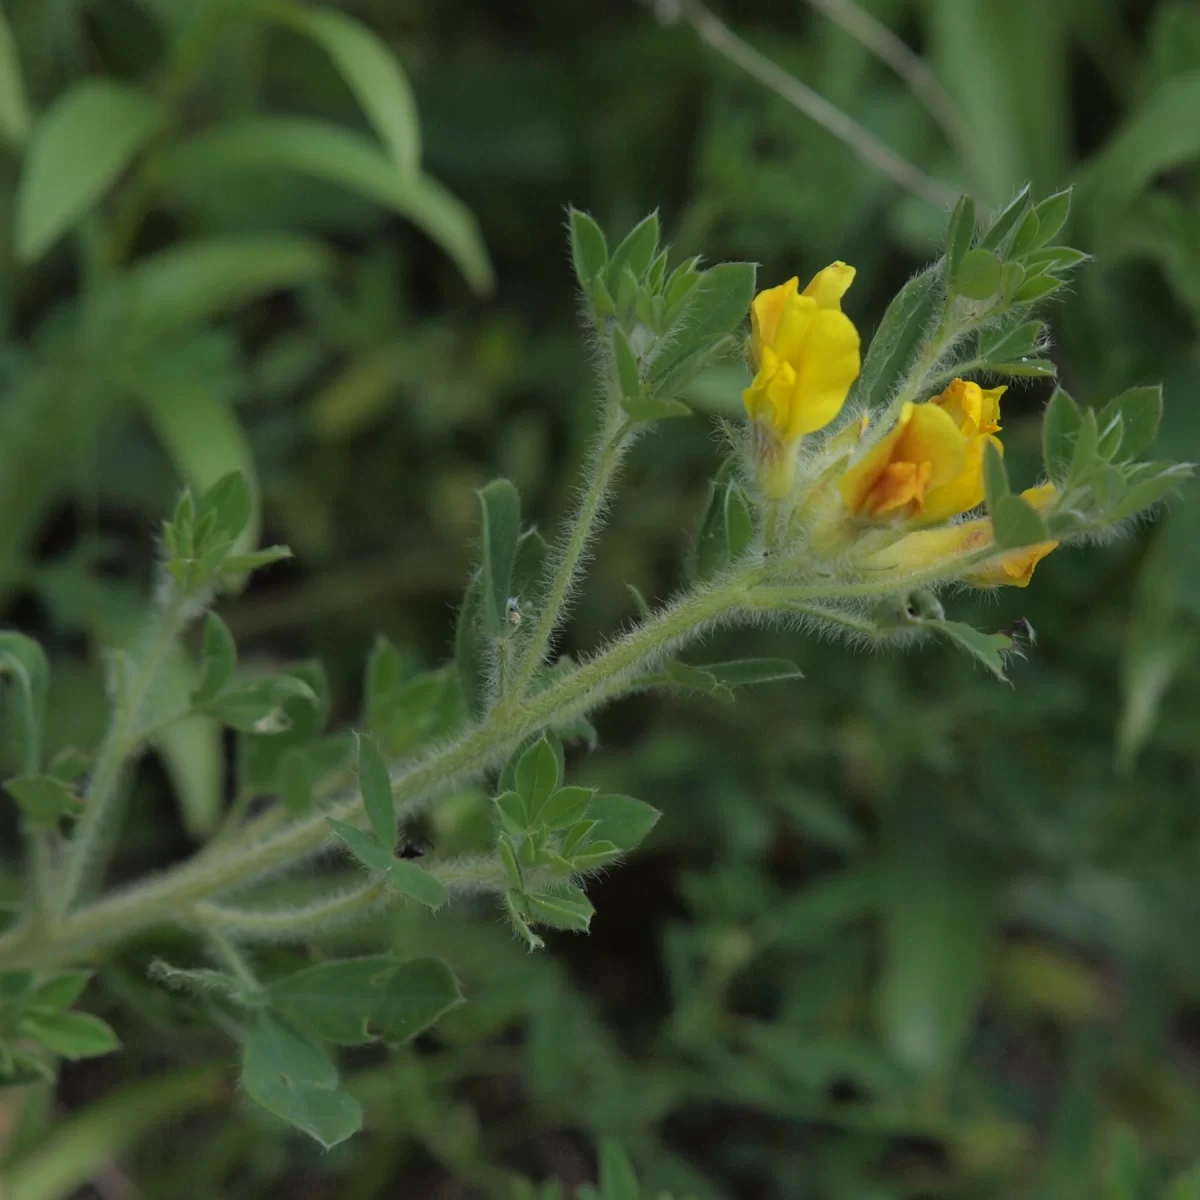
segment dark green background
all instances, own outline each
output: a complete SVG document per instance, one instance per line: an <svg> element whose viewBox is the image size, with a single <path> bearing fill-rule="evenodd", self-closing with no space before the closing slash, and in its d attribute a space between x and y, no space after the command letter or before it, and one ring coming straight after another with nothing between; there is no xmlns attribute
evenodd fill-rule
<svg viewBox="0 0 1200 1200"><path fill-rule="evenodd" d="M1190 492L1167 518L1110 544L1052 555L1028 590L948 598L950 614L996 629L1025 616L1039 635L1004 687L950 652L869 655L787 634L723 633L713 656L791 656L807 676L719 703L639 697L601 715L599 751L571 756L572 780L639 795L665 811L651 842L590 889L598 910L590 936L553 935L547 954L526 956L487 901L429 920L406 916L349 944L435 949L462 975L470 1002L414 1049L344 1064L368 1111L368 1132L328 1155L250 1114L232 1083L167 1132L142 1137L110 1168L148 1197L507 1197L506 1172L589 1179L599 1137L622 1140L648 1184L701 1198L1152 1197L1200 1154L1200 843L1197 505ZM206 231L261 229L314 233L337 255L332 277L231 311L171 350L180 371L222 394L248 436L264 493L265 541L287 541L298 555L219 607L249 659L272 664L319 656L330 676L336 723L359 717L363 659L382 630L418 669L444 660L477 533L474 489L500 473L517 482L527 511L550 531L567 506L594 405L563 232L567 203L589 210L615 236L655 206L679 255L757 259L766 286L843 257L860 272L845 307L868 337L892 293L938 249L946 213L902 191L777 97L636 3L515 0L358 0L345 6L389 40L417 91L428 169L476 213L499 278L494 295L476 298L443 254L408 224L336 188L269 176L226 185L185 211L150 203L132 258ZM968 144L955 149L905 84L805 0L727 4L738 31L933 177L995 208L1029 179L1039 194L1078 184L1070 239L1096 257L1049 311L1062 383L1085 404L1161 378L1168 406L1156 457L1200 456L1200 9L1185 0L874 0L864 6L921 52L961 108ZM0 408L0 620L41 637L53 655L52 741L88 744L104 720L99 651L134 623L179 476L127 398L78 384L49 421L14 418L24 382L61 348L45 322L81 283L69 243L31 268L14 266L5 217ZM676 589L720 451L713 417L740 412L737 379L722 374L695 397L701 415L667 424L635 448L565 647L585 652L635 613L626 582L660 600ZM8 0L29 89L38 108L83 74L155 80L170 38L170 0ZM152 945L131 947L100 973L86 1000L122 1033L125 1054L67 1068L48 1120L157 1073L234 1061L229 1040L143 977ZM260 27L220 38L187 90L181 129L208 127L252 111L303 112L367 128L344 84L313 45ZM158 762L141 768L114 879L175 862L194 846ZM1014 481L1033 483L1045 384L1005 397L1005 440ZM449 801L420 832L438 854L487 843L486 810L470 791ZM20 161L0 155L0 213L10 211ZM1157 722L1133 719L1165 687ZM30 477L35 452L56 467Z"/></svg>

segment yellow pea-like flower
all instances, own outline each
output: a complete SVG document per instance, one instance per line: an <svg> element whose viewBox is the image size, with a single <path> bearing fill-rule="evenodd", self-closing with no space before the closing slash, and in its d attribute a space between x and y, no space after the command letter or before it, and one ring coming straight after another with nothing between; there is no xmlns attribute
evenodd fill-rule
<svg viewBox="0 0 1200 1200"><path fill-rule="evenodd" d="M843 477L841 488L846 503L856 515L874 519L903 520L937 523L975 507L984 499L983 465L986 443L991 442L1003 453L999 438L999 400L1006 388L983 389L976 383L955 379L942 394L925 404L906 404L894 428Z"/></svg>
<svg viewBox="0 0 1200 1200"><path fill-rule="evenodd" d="M994 544L994 534L990 518L985 517L945 528L913 532L890 546L863 558L858 565L869 571L916 572L985 549ZM1055 539L999 553L995 557L963 574L964 581L979 587L1004 586L1027 587L1030 582L1037 564L1060 545ZM1048 484L1025 490L1021 495L1036 509L1042 509L1055 497L1055 485Z"/></svg>
<svg viewBox="0 0 1200 1200"><path fill-rule="evenodd" d="M795 447L801 437L827 426L839 413L860 370L860 339L855 326L841 310L840 300L854 279L854 269L839 261L824 269L801 292L798 277L758 294L751 306L751 355L757 375L743 394L746 411L754 423L760 486L770 498L780 499L788 492L794 475Z"/></svg>
<svg viewBox="0 0 1200 1200"><path fill-rule="evenodd" d="M839 489L850 512L861 517L886 520L915 518L940 519L932 514L945 508L942 498L962 474L967 464L968 441L950 414L937 404L905 404L895 425L861 460L848 469L839 482Z"/></svg>

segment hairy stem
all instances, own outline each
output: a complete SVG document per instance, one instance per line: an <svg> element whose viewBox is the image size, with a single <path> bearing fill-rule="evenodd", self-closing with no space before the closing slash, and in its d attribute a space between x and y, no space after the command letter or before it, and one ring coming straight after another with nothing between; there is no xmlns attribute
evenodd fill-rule
<svg viewBox="0 0 1200 1200"><path fill-rule="evenodd" d="M765 570L760 565L734 574L708 589L693 592L654 615L511 712L497 712L446 747L393 774L393 793L402 812L413 813L450 787L503 761L530 734L567 720L636 688L638 678L676 647L717 622L743 615L748 586L760 580ZM171 920L189 920L197 902L312 855L330 840L326 815L345 820L361 819L363 808L358 794L344 795L323 811L296 821L266 837L197 859L146 881L111 894L40 932L25 924L0 935L0 964L52 963L91 954L138 929Z"/></svg>
<svg viewBox="0 0 1200 1200"><path fill-rule="evenodd" d="M375 879L343 889L306 905L276 908L243 908L211 902L200 902L191 909L192 917L210 933L220 931L239 941L282 941L300 939L350 923L372 913L382 912L403 898L384 880ZM451 893L504 892L510 885L505 869L495 856L471 856L431 864L428 869Z"/></svg>
<svg viewBox="0 0 1200 1200"><path fill-rule="evenodd" d="M598 441L587 472L587 485L569 532L556 551L549 570L550 582L531 633L514 658L505 681L511 705L519 705L547 651L555 631L561 621L585 551L593 536L620 461L629 424L623 422L617 429Z"/></svg>
<svg viewBox="0 0 1200 1200"><path fill-rule="evenodd" d="M113 715L83 797L83 812L68 846L62 871L56 886L53 915L59 917L68 912L90 876L102 867L103 848L117 809L117 801L126 763L145 742L143 735L144 717L171 646L187 619L186 599L173 586L145 631L141 646L132 662L132 674L123 682L124 692L117 697Z"/></svg>

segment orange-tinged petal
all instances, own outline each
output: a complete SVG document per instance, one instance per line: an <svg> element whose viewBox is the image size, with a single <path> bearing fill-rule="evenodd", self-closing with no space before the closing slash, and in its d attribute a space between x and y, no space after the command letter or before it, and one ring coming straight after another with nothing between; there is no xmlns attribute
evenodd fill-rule
<svg viewBox="0 0 1200 1200"><path fill-rule="evenodd" d="M853 512L859 512L866 498L892 459L893 451L910 421L914 404L905 404L894 427L855 464L848 468L839 481L839 489L848 508Z"/></svg>
<svg viewBox="0 0 1200 1200"><path fill-rule="evenodd" d="M1009 552L986 564L980 569L965 576L967 582L979 586L1013 586L1023 588L1028 586L1038 563L1060 545L1055 539Z"/></svg>
<svg viewBox="0 0 1200 1200"><path fill-rule="evenodd" d="M803 291L804 296L813 298L821 309L840 310L840 301L853 282L856 274L855 269L840 261L836 261L816 274Z"/></svg>

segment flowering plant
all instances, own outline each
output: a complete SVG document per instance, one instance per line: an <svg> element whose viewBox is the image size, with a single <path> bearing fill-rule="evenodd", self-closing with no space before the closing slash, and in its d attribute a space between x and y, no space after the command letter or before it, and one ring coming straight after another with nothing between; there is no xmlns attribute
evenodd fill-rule
<svg viewBox="0 0 1200 1200"><path fill-rule="evenodd" d="M97 1017L70 1011L88 978L80 969L135 932L170 924L208 950L215 967L156 962L155 978L200 994L213 1021L238 1039L248 1097L328 1146L360 1128L359 1102L339 1086L336 1047L407 1041L462 1001L457 979L440 959L376 954L274 973L254 958L255 943L304 940L407 902L434 910L465 894L490 894L530 950L543 944L539 929L587 930L593 911L584 884L638 845L658 818L648 803L567 783L563 744L595 738L589 714L629 692L679 688L727 697L735 687L800 675L781 660L681 661L680 652L714 626L774 620L875 644L944 636L1002 678L1013 638L947 620L937 592L954 586L1028 585L1037 562L1058 547L1116 533L1178 486L1188 467L1138 459L1154 439L1162 404L1158 388L1139 388L1085 410L1059 388L1044 413L1043 477L1014 492L1001 451L1003 380L1053 376L1036 305L1055 292L1084 256L1054 242L1069 213L1067 192L1034 204L1026 191L981 231L969 198L953 211L944 254L895 298L864 354L846 300L854 269L834 262L801 290L798 278L757 293L752 264L670 263L652 215L614 247L583 212L570 215L573 260L596 353L600 420L577 507L551 546L523 522L516 487L501 479L480 490L481 554L462 603L453 665L407 678L393 648L381 641L369 661L361 735L326 733L321 679L302 669L264 678L240 670L235 640L210 607L221 590L288 552L244 545L251 501L241 476L228 476L198 498L185 493L163 530L164 559L154 617L133 649L112 659L110 727L93 755L42 760L42 709L49 669L37 644L17 633L0 635L0 670L14 685L22 773L4 784L21 812L29 850L27 903L0 938L0 1075L11 1080L53 1075L56 1060L110 1052L116 1039ZM699 526L690 588L655 610L638 597L639 621L580 663L553 650L625 453L657 421L687 415L687 386L717 359L737 350L749 312L752 379L744 394L747 422L728 429L730 450ZM221 830L195 858L162 874L92 897L108 853L122 784L135 760L167 730L198 715L216 719L238 735L240 790ZM411 821L465 780L489 781L493 852L460 858L412 851L404 835ZM265 907L249 886L333 848L356 867L357 877L300 906ZM203 616L203 643L191 668L178 671L180 638Z"/></svg>

